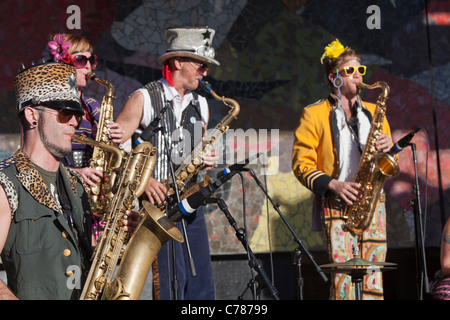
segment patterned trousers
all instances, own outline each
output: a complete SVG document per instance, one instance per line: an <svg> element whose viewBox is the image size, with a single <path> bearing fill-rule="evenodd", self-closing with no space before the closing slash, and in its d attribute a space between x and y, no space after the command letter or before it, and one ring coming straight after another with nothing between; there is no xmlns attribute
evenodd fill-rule
<svg viewBox="0 0 450 320"><path fill-rule="evenodd" d="M325 200L323 213L328 245L328 252L331 263L343 263L353 258L353 245L357 242L360 258L370 261L385 262L387 248L386 233L386 215L384 199L378 203L376 212L374 214L372 222L367 230L357 236L357 241L352 234L344 229L345 222L341 217L341 211L333 207L332 198ZM377 270L377 268L368 268L367 276L365 275L361 284L361 295L363 300L371 300L383 299L383 293L382 272ZM355 295L354 284L351 277L346 274L332 274L330 293L330 300L355 300Z"/></svg>

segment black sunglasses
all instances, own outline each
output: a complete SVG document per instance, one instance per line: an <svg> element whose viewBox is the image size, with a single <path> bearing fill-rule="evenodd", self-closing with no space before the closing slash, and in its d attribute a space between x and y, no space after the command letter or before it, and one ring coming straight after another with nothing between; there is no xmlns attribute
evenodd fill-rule
<svg viewBox="0 0 450 320"><path fill-rule="evenodd" d="M91 57L87 58L86 56L82 55L78 55L74 57L72 57L71 64L76 68L84 68L89 60L92 69L95 69L97 66L98 60L96 55L92 55Z"/></svg>
<svg viewBox="0 0 450 320"><path fill-rule="evenodd" d="M53 111L57 113L57 117L56 118L59 123L64 124L69 122L74 116L77 121L78 125L76 127L77 130L81 125L82 121L82 116L78 114L68 110L64 109L41 108L36 107L35 109L49 112L53 112Z"/></svg>

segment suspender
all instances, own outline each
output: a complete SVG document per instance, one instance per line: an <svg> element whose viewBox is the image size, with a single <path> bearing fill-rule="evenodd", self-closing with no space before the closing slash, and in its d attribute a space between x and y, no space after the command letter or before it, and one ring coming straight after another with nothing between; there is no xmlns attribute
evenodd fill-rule
<svg viewBox="0 0 450 320"><path fill-rule="evenodd" d="M167 179L169 171L165 142L166 138L168 145L172 148L176 147L178 143L184 141L172 141L173 136L172 134L175 130L180 129L177 125L173 109L173 105L170 105L168 111L164 113L160 125L164 127L164 132L160 131L153 136L150 141L158 150L158 155L153 173L153 177L160 181ZM190 144L191 150L184 150L183 157L187 156L201 140L195 142L194 127L195 122L202 120L200 108L198 101L198 94L192 91L194 98L190 105L183 111L179 126L190 133L191 139ZM143 87L148 91L155 116L159 114L162 109L169 103L166 98L164 91L163 84L159 81L152 81ZM136 137L136 134L133 138L133 145ZM202 129L202 131L202 136L204 133Z"/></svg>

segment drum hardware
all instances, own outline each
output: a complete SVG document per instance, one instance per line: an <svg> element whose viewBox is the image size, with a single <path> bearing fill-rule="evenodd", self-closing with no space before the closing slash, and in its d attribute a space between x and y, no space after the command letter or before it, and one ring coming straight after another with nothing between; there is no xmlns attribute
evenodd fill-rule
<svg viewBox="0 0 450 320"><path fill-rule="evenodd" d="M261 181L258 178L255 173L252 169L245 169L243 170L249 173L271 203L273 207L277 212L279 216L289 230L298 246L295 250L293 265L297 268L297 278L296 280L298 293L297 291L298 300L303 300L303 281L301 273L301 257L302 253L306 253L307 256L314 266L321 277L325 282L329 282L327 278L315 261L311 254L304 245L302 241L292 228L287 220L284 216L279 207L280 206L278 203L274 203Z"/></svg>
<svg viewBox="0 0 450 320"><path fill-rule="evenodd" d="M237 171L244 171L249 173L271 203L273 207L277 212L282 220L293 236L295 242L299 245L295 251L294 264L297 268L297 277L298 299L303 300L303 280L301 276L301 254L304 252L316 268L317 271L324 281L327 283L328 279L317 264L312 256L306 248L301 240L290 225L279 208L279 204L273 202L267 191L252 169L246 168L241 168ZM243 245L245 249L249 252L249 257L254 261L250 261L250 266L254 268L260 275L269 287L274 298L279 298L275 288L271 287L270 280L264 276L262 268L255 268L255 264L256 258L252 257L251 249L248 246L245 239L245 230L236 228L236 223L231 215L227 210L226 205L222 199L208 199L209 203L217 203L221 209L226 215L231 225L236 231L236 235ZM252 286L255 283L250 283L248 287ZM242 180L242 173L238 172ZM259 286L256 287L260 290ZM258 282L258 276L256 280Z"/></svg>
<svg viewBox="0 0 450 320"><path fill-rule="evenodd" d="M225 214L228 221L235 231L236 236L242 244L244 248L247 252L250 260L249 265L253 270L257 272L258 276L257 275L256 280L257 284L253 283L256 287L256 292L257 296L254 297L256 300L262 290L262 289L266 288L271 296L274 300L280 300L278 294L277 290L272 283L266 273L260 261L256 257L252 251L247 241L245 232L243 228L239 228L235 220L228 209L227 205L223 199L215 198L210 198L205 201L205 203L212 204L212 203L217 204L221 211ZM262 283L258 282L262 279Z"/></svg>
<svg viewBox="0 0 450 320"><path fill-rule="evenodd" d="M373 270L383 272L381 271L386 271L396 269L396 263L382 262L370 261L360 258L359 253L358 246L354 244L353 249L353 258L345 262L341 263L333 263L321 265L320 267L324 272L331 273L339 273L346 274L350 276L355 286L355 300L362 300L361 288L361 284L364 276L368 274Z"/></svg>

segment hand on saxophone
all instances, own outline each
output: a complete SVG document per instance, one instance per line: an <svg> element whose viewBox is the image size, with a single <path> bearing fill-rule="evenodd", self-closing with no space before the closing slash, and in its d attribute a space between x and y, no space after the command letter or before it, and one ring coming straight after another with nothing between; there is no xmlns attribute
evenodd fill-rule
<svg viewBox="0 0 450 320"><path fill-rule="evenodd" d="M139 222L139 213L135 211L127 211L126 216L128 218L124 219L124 230L130 233L134 232Z"/></svg>
<svg viewBox="0 0 450 320"><path fill-rule="evenodd" d="M210 150L203 156L202 161L203 159L204 168L205 170L209 170L214 168L217 166L219 159L219 153L214 150Z"/></svg>
<svg viewBox="0 0 450 320"><path fill-rule="evenodd" d="M85 181L88 185L92 187L96 187L98 183L100 183L102 176L103 178L103 173L95 169L89 167L86 167L82 168L71 168L71 169L80 173L83 177Z"/></svg>
<svg viewBox="0 0 450 320"><path fill-rule="evenodd" d="M348 205L352 205L354 201L357 201L361 196L360 192L361 186L359 183L353 182L343 182L336 179L332 179L328 185L328 189L345 201Z"/></svg>
<svg viewBox="0 0 450 320"><path fill-rule="evenodd" d="M123 137L124 131L118 123L112 122L114 123L112 123L108 125L109 132L109 136L112 142L120 144Z"/></svg>
<svg viewBox="0 0 450 320"><path fill-rule="evenodd" d="M149 200L153 205L162 203L165 199L167 190L166 186L157 180L152 177L150 177L145 192L146 193Z"/></svg>
<svg viewBox="0 0 450 320"><path fill-rule="evenodd" d="M391 139L386 133L383 133L379 135L376 140L376 148L378 151L386 153L389 152L393 145L393 143Z"/></svg>

